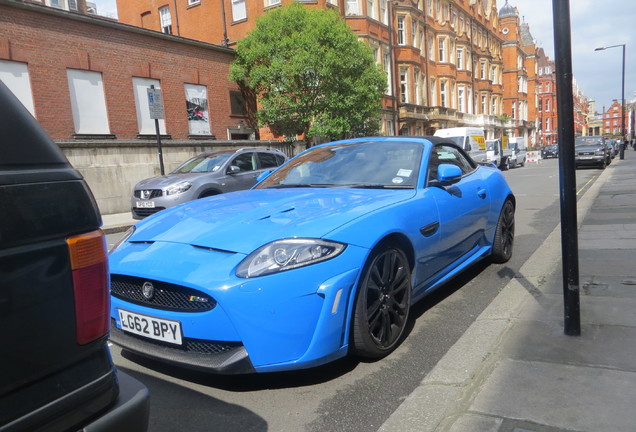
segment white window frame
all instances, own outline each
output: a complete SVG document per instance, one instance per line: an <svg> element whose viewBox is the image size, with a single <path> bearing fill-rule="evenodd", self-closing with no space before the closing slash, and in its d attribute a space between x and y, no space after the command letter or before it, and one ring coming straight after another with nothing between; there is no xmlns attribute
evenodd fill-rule
<svg viewBox="0 0 636 432"><path fill-rule="evenodd" d="M402 103L410 103L409 85L408 68L402 67L400 69L400 99Z"/></svg>
<svg viewBox="0 0 636 432"><path fill-rule="evenodd" d="M232 0L232 18L234 22L246 19L247 18L246 7L246 0Z"/></svg>
<svg viewBox="0 0 636 432"><path fill-rule="evenodd" d="M30 77L27 63L4 60L0 60L0 79L35 118L35 110L32 90L30 82Z"/></svg>
<svg viewBox="0 0 636 432"><path fill-rule="evenodd" d="M161 29L162 33L168 34L172 34L172 23L170 10L169 6L163 6L159 8L160 24Z"/></svg>
<svg viewBox="0 0 636 432"><path fill-rule="evenodd" d="M466 90L465 86L459 85L457 88L457 110L460 112L465 113L466 111Z"/></svg>
<svg viewBox="0 0 636 432"><path fill-rule="evenodd" d="M274 6L280 4L281 4L281 0L265 0L265 7Z"/></svg>
<svg viewBox="0 0 636 432"><path fill-rule="evenodd" d="M392 70L390 54L385 52L383 58L384 56L384 68L385 72L387 75L387 95L392 96L393 94Z"/></svg>
<svg viewBox="0 0 636 432"><path fill-rule="evenodd" d="M403 16L398 16L397 19L397 41L398 45L405 45L405 17Z"/></svg>
<svg viewBox="0 0 636 432"><path fill-rule="evenodd" d="M90 71L75 69L67 69L67 77L71 102L75 132L79 134L97 135L104 134L110 134L110 132L103 81L101 72Z"/></svg>
<svg viewBox="0 0 636 432"><path fill-rule="evenodd" d="M464 48L462 47L457 47L456 53L457 65L457 69L459 70L463 70L464 68L464 58L463 54L464 52Z"/></svg>
<svg viewBox="0 0 636 432"><path fill-rule="evenodd" d="M367 15L372 19L377 19L377 15L376 6L375 0L367 0Z"/></svg>
<svg viewBox="0 0 636 432"><path fill-rule="evenodd" d="M440 80L440 106L444 107L448 107L448 81L446 80Z"/></svg>
<svg viewBox="0 0 636 432"><path fill-rule="evenodd" d="M441 62L446 62L446 39L447 38L439 36L441 37L438 37L438 61Z"/></svg>
<svg viewBox="0 0 636 432"><path fill-rule="evenodd" d="M345 15L349 16L354 15L360 15L360 11L359 2L358 0L346 0L345 9Z"/></svg>
<svg viewBox="0 0 636 432"><path fill-rule="evenodd" d="M153 85L155 89L161 89L160 82L159 80L146 78L133 77L133 86L138 126L138 131L140 135L156 135L155 120L150 118L150 113L147 90ZM165 135L166 133L165 119L158 119L160 134Z"/></svg>

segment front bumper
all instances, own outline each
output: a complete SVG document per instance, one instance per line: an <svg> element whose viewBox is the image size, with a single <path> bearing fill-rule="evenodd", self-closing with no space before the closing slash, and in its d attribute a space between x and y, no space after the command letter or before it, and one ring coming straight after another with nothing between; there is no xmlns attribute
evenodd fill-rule
<svg viewBox="0 0 636 432"><path fill-rule="evenodd" d="M189 296L196 290L213 298L215 307L204 311L177 311L129 300L113 293L111 310L112 324L111 341L137 354L186 367L217 373L248 373L311 367L346 355L348 343L348 329L354 291L361 265L367 256L369 250L349 245L342 254L331 260L271 275L249 279L241 279L234 276L234 270L244 257L240 254L230 255L183 245L165 243L153 246L139 245L129 246L142 254L150 253L142 262L150 263L151 256L158 265L141 268L136 260L114 260L111 266L114 280L121 276L161 284L181 285ZM184 342L180 345L166 343L122 331L118 308L134 313L179 322ZM163 258L151 252L153 248L160 248Z"/></svg>

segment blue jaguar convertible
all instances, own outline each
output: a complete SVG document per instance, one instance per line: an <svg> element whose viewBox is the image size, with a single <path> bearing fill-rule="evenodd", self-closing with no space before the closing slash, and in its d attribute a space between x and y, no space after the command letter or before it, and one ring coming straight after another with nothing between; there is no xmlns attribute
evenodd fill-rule
<svg viewBox="0 0 636 432"><path fill-rule="evenodd" d="M511 258L514 236L515 198L500 171L493 166L476 164L463 150L445 139L430 137L385 137L346 140L309 148L272 173L252 189L192 201L161 212L136 224L110 254L112 341L129 351L164 362L215 373L270 372L312 367L350 354L372 360L388 355L400 342L412 304L480 259L502 264Z"/></svg>

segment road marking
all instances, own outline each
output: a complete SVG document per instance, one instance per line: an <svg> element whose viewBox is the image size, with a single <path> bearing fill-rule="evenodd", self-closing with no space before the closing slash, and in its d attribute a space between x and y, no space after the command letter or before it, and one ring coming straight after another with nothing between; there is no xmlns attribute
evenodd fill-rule
<svg viewBox="0 0 636 432"><path fill-rule="evenodd" d="M597 176L594 176L589 180L577 191L576 195L578 195L585 189L587 185L597 178Z"/></svg>

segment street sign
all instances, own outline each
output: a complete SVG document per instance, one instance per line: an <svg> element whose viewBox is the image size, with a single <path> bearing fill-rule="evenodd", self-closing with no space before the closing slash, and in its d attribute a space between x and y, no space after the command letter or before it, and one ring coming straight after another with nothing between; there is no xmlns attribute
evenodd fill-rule
<svg viewBox="0 0 636 432"><path fill-rule="evenodd" d="M152 119L165 119L164 114L162 98L162 94L160 89L150 88L147 89L150 117Z"/></svg>

